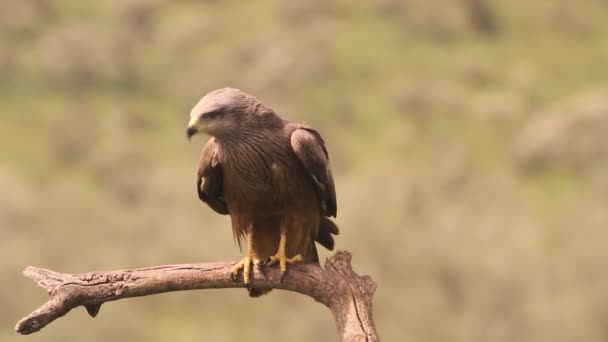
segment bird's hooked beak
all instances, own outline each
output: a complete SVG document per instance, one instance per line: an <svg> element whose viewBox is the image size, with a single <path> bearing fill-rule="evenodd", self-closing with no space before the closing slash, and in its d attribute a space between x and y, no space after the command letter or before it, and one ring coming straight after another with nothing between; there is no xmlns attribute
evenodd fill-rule
<svg viewBox="0 0 608 342"><path fill-rule="evenodd" d="M200 132L199 128L198 117L192 117L189 122L187 126L186 134L189 141L194 135L195 135Z"/></svg>
<svg viewBox="0 0 608 342"><path fill-rule="evenodd" d="M188 140L190 140L192 136L198 133L198 130L194 127L188 127L186 131L186 133Z"/></svg>

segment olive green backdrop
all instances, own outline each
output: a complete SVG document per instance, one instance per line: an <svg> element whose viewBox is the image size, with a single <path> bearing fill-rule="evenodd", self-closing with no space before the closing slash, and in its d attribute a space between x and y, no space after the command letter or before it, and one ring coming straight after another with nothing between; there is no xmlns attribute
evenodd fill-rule
<svg viewBox="0 0 608 342"><path fill-rule="evenodd" d="M16 321L46 300L46 293L20 274L25 265L35 265L70 273L171 263L236 260L242 256L233 242L228 218L213 214L195 195L195 171L204 137L188 143L184 133L189 110L205 92L228 85L253 93L283 115L315 125L326 139L336 178L340 234L336 248L352 251L354 269L378 281L374 312L379 334L387 341L607 341L608 332L608 5L603 1L380 0L376 1L187 1L131 0L127 1L23 0L0 3L0 341L328 341L337 339L330 311L306 297L278 291L254 301L243 290L192 291L125 300L104 305L95 320L79 308L31 337L20 337L12 330Z"/></svg>

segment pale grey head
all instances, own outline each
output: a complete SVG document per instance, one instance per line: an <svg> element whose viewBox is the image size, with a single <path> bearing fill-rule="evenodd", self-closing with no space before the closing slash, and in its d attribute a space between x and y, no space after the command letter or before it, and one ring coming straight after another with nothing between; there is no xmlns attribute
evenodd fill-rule
<svg viewBox="0 0 608 342"><path fill-rule="evenodd" d="M226 135L232 135L244 129L256 128L267 123L269 114L275 116L273 112L258 101L255 97L235 88L222 88L210 92L201 98L191 111L187 131L188 138L198 133L205 133L213 136L220 137Z"/></svg>

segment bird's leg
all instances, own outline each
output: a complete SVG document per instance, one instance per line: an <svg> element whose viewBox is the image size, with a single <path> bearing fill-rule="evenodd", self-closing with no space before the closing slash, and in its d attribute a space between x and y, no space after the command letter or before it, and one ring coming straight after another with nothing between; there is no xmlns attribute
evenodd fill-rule
<svg viewBox="0 0 608 342"><path fill-rule="evenodd" d="M282 282L287 270L286 265L295 263L303 261L301 255L299 254L291 258L287 258L285 253L286 241L286 229L282 228L281 227L279 246L277 253L273 256L270 256L266 264L268 265L272 265L278 262L280 267L281 273L281 282Z"/></svg>
<svg viewBox="0 0 608 342"><path fill-rule="evenodd" d="M251 265L252 263L259 268L261 264L259 259L256 254L253 248L253 232L250 230L246 232L247 248L247 255L239 262L232 268L231 277L235 281L239 270L243 268L243 281L249 289L250 285L250 279Z"/></svg>

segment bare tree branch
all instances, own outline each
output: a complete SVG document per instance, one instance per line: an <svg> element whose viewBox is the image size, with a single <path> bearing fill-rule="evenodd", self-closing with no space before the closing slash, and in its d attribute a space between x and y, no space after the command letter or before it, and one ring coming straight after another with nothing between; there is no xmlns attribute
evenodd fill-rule
<svg viewBox="0 0 608 342"><path fill-rule="evenodd" d="M234 281L229 277L233 263L204 263L199 264L165 265L139 269L68 274L59 273L41 268L29 267L24 270L24 275L48 291L50 298L46 303L17 323L16 331L21 334L28 334L38 331L56 319L64 315L77 306L84 306L92 317L96 316L103 303L120 299L175 291L216 288L231 288L244 287L243 281ZM325 270L316 264L292 265L281 284L278 268L266 268L264 276L255 271L252 277L252 287L271 288L293 291L309 296L328 307L333 313L338 331L343 341L379 341L372 317L372 298L376 288L375 282L368 276L359 276L351 268L351 253L340 251L326 261Z"/></svg>

